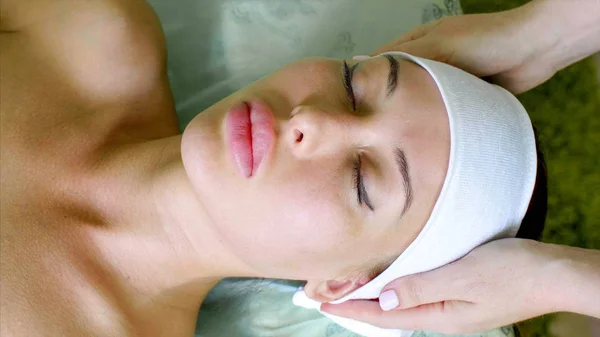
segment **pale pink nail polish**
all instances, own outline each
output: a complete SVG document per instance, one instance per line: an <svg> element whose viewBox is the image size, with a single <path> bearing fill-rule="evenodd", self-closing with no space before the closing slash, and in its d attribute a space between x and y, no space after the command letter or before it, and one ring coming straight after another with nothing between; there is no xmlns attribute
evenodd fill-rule
<svg viewBox="0 0 600 337"><path fill-rule="evenodd" d="M380 294L379 301L380 306L382 310L387 311L391 310L399 306L399 301L397 296L394 290L388 290Z"/></svg>

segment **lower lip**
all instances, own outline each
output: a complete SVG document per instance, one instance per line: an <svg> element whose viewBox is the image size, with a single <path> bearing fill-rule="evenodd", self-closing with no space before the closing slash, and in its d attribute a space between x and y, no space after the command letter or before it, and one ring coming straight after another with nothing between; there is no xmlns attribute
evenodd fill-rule
<svg viewBox="0 0 600 337"><path fill-rule="evenodd" d="M260 101L252 101L237 104L230 108L225 118L226 140L231 157L234 163L243 176L249 178L255 175L260 165L271 149L273 144L275 135L274 130L274 118L272 112L266 104Z"/></svg>

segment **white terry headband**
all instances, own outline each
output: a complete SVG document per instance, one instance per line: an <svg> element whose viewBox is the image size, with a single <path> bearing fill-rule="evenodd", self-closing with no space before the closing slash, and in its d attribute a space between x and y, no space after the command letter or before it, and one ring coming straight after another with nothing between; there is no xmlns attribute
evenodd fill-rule
<svg viewBox="0 0 600 337"><path fill-rule="evenodd" d="M376 299L385 285L397 278L438 268L462 257L481 244L500 238L514 237L527 210L535 185L537 170L537 154L532 124L524 108L516 98L503 88L486 82L468 73L447 64L421 58L398 52L387 53L411 61L427 70L436 83L444 101L448 116L450 131L450 153L447 174L440 194L429 219L418 236L400 256L381 274L365 285L333 303L340 303L355 299ZM369 337L407 337L412 335L412 331L383 329L364 323L323 313L340 325L356 333ZM308 308L319 309L320 303L310 299L300 290L294 295L294 304Z"/></svg>

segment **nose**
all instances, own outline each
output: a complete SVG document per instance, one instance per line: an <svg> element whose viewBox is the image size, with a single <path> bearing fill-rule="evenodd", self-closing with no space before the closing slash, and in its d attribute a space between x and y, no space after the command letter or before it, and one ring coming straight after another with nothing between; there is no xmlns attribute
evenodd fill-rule
<svg viewBox="0 0 600 337"><path fill-rule="evenodd" d="M290 146L293 154L299 158L305 158L336 153L343 153L344 149L350 147L349 134L353 126L350 118L341 114L335 114L324 110L314 106L302 105L304 106L297 106L292 112L286 132L286 140Z"/></svg>

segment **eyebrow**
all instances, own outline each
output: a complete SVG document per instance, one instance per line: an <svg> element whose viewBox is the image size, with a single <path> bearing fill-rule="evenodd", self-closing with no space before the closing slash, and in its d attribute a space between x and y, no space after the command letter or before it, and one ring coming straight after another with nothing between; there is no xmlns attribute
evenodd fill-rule
<svg viewBox="0 0 600 337"><path fill-rule="evenodd" d="M411 181L409 173L409 165L405 153L401 148L397 147L395 150L395 157L396 161L399 171L402 176L403 180L403 184L405 195L405 203L401 214L403 215L408 210L412 203L413 199L413 193Z"/></svg>
<svg viewBox="0 0 600 337"><path fill-rule="evenodd" d="M397 86L398 78L398 73L399 65L398 61L391 55L387 54L385 55L384 55L389 62L390 64L390 70L388 75L387 88L387 94L386 96L388 97L393 94Z"/></svg>

